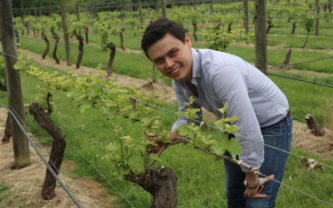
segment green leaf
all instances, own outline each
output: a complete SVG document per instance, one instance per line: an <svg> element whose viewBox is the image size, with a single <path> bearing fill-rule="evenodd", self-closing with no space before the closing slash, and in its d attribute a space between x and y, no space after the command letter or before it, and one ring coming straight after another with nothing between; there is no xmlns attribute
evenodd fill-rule
<svg viewBox="0 0 333 208"><path fill-rule="evenodd" d="M158 161L160 160L160 156L159 158L158 154L150 154L149 157L150 159Z"/></svg>
<svg viewBox="0 0 333 208"><path fill-rule="evenodd" d="M79 110L82 114L84 112L91 107L89 106L91 105L86 104L82 104L81 106L80 104Z"/></svg>
<svg viewBox="0 0 333 208"><path fill-rule="evenodd" d="M197 135L198 140L202 141L202 143L208 146L214 144L214 140L212 139L212 135L205 135L207 136L200 134Z"/></svg>
<svg viewBox="0 0 333 208"><path fill-rule="evenodd" d="M107 149L106 147L107 151L114 152L118 152L120 149L119 145L114 143L110 143L107 147Z"/></svg>
<svg viewBox="0 0 333 208"><path fill-rule="evenodd" d="M178 130L179 134L185 136L185 137L189 137L191 140L193 137L193 131L190 129L189 129L187 125L183 125L179 127L178 126L177 132Z"/></svg>
<svg viewBox="0 0 333 208"><path fill-rule="evenodd" d="M232 125L226 124L225 127L225 131L230 133L234 133L234 134L238 133L238 127L236 125Z"/></svg>
<svg viewBox="0 0 333 208"><path fill-rule="evenodd" d="M219 155L222 155L225 151L225 144L224 146L223 142L220 141L218 142L214 144L213 144L211 148L212 148L213 152Z"/></svg>
<svg viewBox="0 0 333 208"><path fill-rule="evenodd" d="M242 147L240 143L234 138L230 139L226 139L226 150L230 153L233 158L236 158L236 155L238 155L242 154L243 150L242 152Z"/></svg>
<svg viewBox="0 0 333 208"><path fill-rule="evenodd" d="M227 118L222 119L225 121L223 122L230 122L239 120L237 116L232 116L230 119L229 117Z"/></svg>

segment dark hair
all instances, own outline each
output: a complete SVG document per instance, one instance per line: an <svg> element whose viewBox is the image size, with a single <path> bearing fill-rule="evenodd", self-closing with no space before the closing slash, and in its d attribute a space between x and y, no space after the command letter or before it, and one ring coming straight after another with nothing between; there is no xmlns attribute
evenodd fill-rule
<svg viewBox="0 0 333 208"><path fill-rule="evenodd" d="M148 58L150 58L147 53L148 48L155 43L161 39L168 33L185 43L185 33L187 32L183 26L182 25L168 19L164 18L160 18L160 19L154 21L149 24L144 33L141 42L141 47L145 53Z"/></svg>

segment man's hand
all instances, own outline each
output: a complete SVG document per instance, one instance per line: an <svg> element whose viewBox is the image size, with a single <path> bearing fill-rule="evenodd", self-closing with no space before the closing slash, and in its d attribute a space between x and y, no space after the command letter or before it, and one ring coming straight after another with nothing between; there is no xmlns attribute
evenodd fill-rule
<svg viewBox="0 0 333 208"><path fill-rule="evenodd" d="M188 142L184 141L185 140L181 138L185 138L185 137L179 134L178 134L176 130L172 130L174 131L171 131L169 136L168 137L172 142L171 141L170 145L173 145L181 143L186 143Z"/></svg>
<svg viewBox="0 0 333 208"><path fill-rule="evenodd" d="M148 148L149 152L148 150L149 155L151 153L158 154L166 148L167 144L165 144L161 142L157 141L156 136L149 136L148 139L150 142L156 143L154 145L150 144L149 143Z"/></svg>
<svg viewBox="0 0 333 208"><path fill-rule="evenodd" d="M258 182L258 186L257 187L252 189L248 188L247 187L244 193L244 197L247 198L266 198L267 196L267 194L262 194L262 192L264 188L264 183L265 183L274 179L275 176L273 175L271 175L264 178L257 178ZM251 184L250 188L251 187L253 187L257 185L257 184L253 185Z"/></svg>
<svg viewBox="0 0 333 208"><path fill-rule="evenodd" d="M172 139L179 137L181 137L180 133L179 135L176 130L172 130L170 133L169 138Z"/></svg>

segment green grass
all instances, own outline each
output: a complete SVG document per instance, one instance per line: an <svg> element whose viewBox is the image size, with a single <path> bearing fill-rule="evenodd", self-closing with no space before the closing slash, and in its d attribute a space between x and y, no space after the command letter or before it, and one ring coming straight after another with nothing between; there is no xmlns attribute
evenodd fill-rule
<svg viewBox="0 0 333 208"><path fill-rule="evenodd" d="M306 39L306 35L295 35L285 34L281 35L281 34L277 35L273 34L275 35L268 35L268 39L267 37L269 47L270 46L283 46L286 48L302 48L304 44ZM312 34L313 35L309 35L308 41L306 45L305 49L320 49L320 50L324 49L328 49L333 50L333 36L327 37L320 36L316 37L316 36Z"/></svg>
<svg viewBox="0 0 333 208"><path fill-rule="evenodd" d="M315 117L317 121L326 126L330 126L332 121L330 117L332 116L332 103L329 101L333 100L333 89L316 85L295 81L273 76L269 76L279 87L285 94L287 96L294 119L299 121L304 122L304 116L307 114L311 114ZM296 76L286 73L278 73L280 74L294 77ZM304 79L308 80L310 79L304 76L298 77ZM324 82L324 79L319 80Z"/></svg>
<svg viewBox="0 0 333 208"><path fill-rule="evenodd" d="M9 187L3 184L5 183L1 182L0 183L0 202L4 200L10 196L8 195L10 191L8 191Z"/></svg>
<svg viewBox="0 0 333 208"><path fill-rule="evenodd" d="M294 118L298 120L303 121L305 114L310 113L314 115L320 123L328 124L327 112L331 106L327 104L327 99L332 97L332 89L298 82L281 78L271 77L286 94L293 110ZM151 77L152 69L152 65L143 54L124 53L120 52L116 56L114 68L115 72L142 79L148 79ZM83 59L83 64L92 67L101 63L108 58L107 52L93 46L87 46L85 50L86 50L87 57ZM294 65L295 68L299 67L303 70L321 71L333 73L333 58L311 63ZM235 46L230 46L227 51L233 54L237 54L245 59L245 60L253 63L255 58L254 55L254 49ZM295 52L292 56L291 63L299 62L305 59L315 59L323 56L323 54L318 52ZM43 41L32 38L22 40L22 47L40 54L43 49L39 44ZM268 50L269 62L272 65L278 65L283 62L283 57L287 51L280 49L278 50ZM298 78L320 82L320 83L333 84L332 78L320 78L301 76L297 76ZM162 79L170 86L171 80L164 77ZM59 55L64 59L64 53L62 46ZM295 76L281 71L280 73L290 76ZM90 54L96 54L94 57L90 56ZM77 50L72 50L73 54Z"/></svg>
<svg viewBox="0 0 333 208"><path fill-rule="evenodd" d="M116 113L109 115L104 115L95 109L90 109L82 114L73 101L66 97L63 91L53 91L54 111L52 117L65 136L67 144L65 158L75 161L78 166L75 172L79 177L90 176L103 183L109 193L117 195L122 194L135 207L149 207L151 196L136 185L119 178L113 165L101 157L107 152L106 145L116 137L112 130L115 125L121 125L123 129L123 135L130 135L134 138L139 138L142 133L138 125L120 117ZM219 207L226 207L225 189L224 184L225 176L223 162L187 146L177 145L164 152L160 164L172 168L177 176L178 207L184 208ZM299 166L300 159L291 155L288 161L284 183L314 195L333 204L331 183L327 182L333 180L332 170L316 171L310 172ZM277 207L305 208L324 207L322 203L282 186L277 202ZM46 88L45 84L23 73L21 75L25 104L30 104L35 98L36 93L38 93L37 84ZM294 102L292 96L296 96L293 91L288 95L290 88L297 90L305 84L288 84L284 81L275 79L282 89L286 92L292 106ZM39 138L46 137L45 133L36 126L31 116L27 113L27 121L29 129ZM153 114L162 116L165 128L169 129L176 117L162 111L157 111ZM326 161L321 158L293 149L292 151L303 155L312 157L333 166L333 161ZM303 108L307 105L311 106L313 104L305 99L300 106L297 102L292 109L297 118L297 113L296 107ZM118 202L125 207L130 207L120 196ZM178 107L170 105L163 105L163 107L175 111ZM1 93L0 99L1 103L6 103L6 97ZM329 96L328 91L324 94L317 91L316 101L320 93L325 97ZM298 96L310 90L303 90ZM314 97L315 93L308 96L310 98ZM52 70L49 68L41 67L45 70Z"/></svg>
<svg viewBox="0 0 333 208"><path fill-rule="evenodd" d="M125 53L119 50L118 49L113 68L114 72L142 79L150 79L152 76L152 65L148 59L142 54ZM99 65L104 69L106 69L109 55L109 52L94 46L89 45L85 47L85 54L83 58L82 65L95 68ZM333 73L333 58L332 58L322 60L308 63L292 65L294 68L302 70ZM304 50L306 51L293 51L290 62L291 64L333 56L328 54L320 52L312 52ZM241 47L232 45L227 48L227 52L237 55L252 63L255 63L255 52L254 48ZM21 47L41 54L45 47L43 42L41 39L29 38L21 38ZM275 49L271 50L268 50L268 64L270 65L277 66L282 64L287 53L287 49ZM59 57L63 60L65 60L65 55L63 43L61 42L59 49ZM73 61L77 55L77 43L72 43L72 48L71 52ZM194 43L194 47L203 48L205 47L206 43ZM164 82L170 84L171 82L164 78L163 77Z"/></svg>
<svg viewBox="0 0 333 208"><path fill-rule="evenodd" d="M115 136L112 130L115 124L123 126L125 134L137 137L141 135L141 131L135 123L131 123L114 115L104 115L93 109L81 114L73 102L65 97L64 93L58 91L54 93L55 110L53 118L66 136L67 145L66 158L74 160L78 165L76 172L78 176L92 176L103 183L110 193L118 195L118 191L136 207L148 207L150 203L150 196L140 188L133 184L116 177L114 167L107 161L100 158L107 152L105 147ZM225 177L223 165L223 161L215 159L202 153L182 145L178 145L169 149L163 153L161 164L172 168L177 174L178 207L226 207L225 189L224 184ZM294 119L304 122L304 114L311 113L321 124L330 125L332 121L331 114L333 96L332 89L271 76L270 77L288 97ZM289 156L284 182L291 186L316 196L333 204L332 194L332 185L326 181L332 181L333 177L332 170L316 171L310 172L300 166L300 159L294 156ZM152 66L143 54L127 54L119 51L116 56L114 67L115 72L139 78L150 79ZM300 208L325 207L322 203L282 186L277 201L276 207ZM269 35L268 42L271 46L302 47L304 38L303 28L298 28L296 37L286 34L289 29L279 28L272 28L273 35ZM96 67L99 63L105 69L108 58L108 53L95 46L86 46L82 64L91 67ZM293 67L302 70L332 73L333 58L311 63L294 65ZM333 49L331 37L327 37L331 28L325 28L317 39L311 35L307 48L320 49ZM312 52L304 51L293 51L291 63L295 63L330 56L323 52ZM34 98L36 91L35 83L39 82L23 74L22 78L26 103L30 103ZM236 46L230 46L226 51L237 55L254 64L255 56L254 49ZM29 38L22 38L21 47L41 54L44 48L44 43L40 40ZM268 64L277 66L283 62L287 49L268 50ZM30 130L46 143L51 141L45 132L41 131L29 115L27 119ZM166 129L170 128L171 123L177 118L166 113L155 112L164 119ZM297 75L297 77L308 80L313 80L323 83L332 84L332 78L308 77L304 75ZM139 41L136 37L125 40L125 48L139 49ZM295 149L291 151L316 159L332 166L333 162L324 160L308 153ZM207 48L207 43L200 41L192 45L197 48ZM59 55L63 61L65 58L63 44L61 42ZM91 41L96 43L100 41L98 35L90 35ZM76 57L76 48L77 44L73 44L72 55L74 61ZM118 202L126 207L130 207L120 196ZM176 106L165 105L165 107L176 111ZM119 38L115 37L114 41L119 48ZM96 168L105 175L106 179L98 174ZM286 72L276 72L290 76L296 76ZM0 100L5 100L5 97L0 96ZM42 67L46 70L54 70L49 68Z"/></svg>
<svg viewBox="0 0 333 208"><path fill-rule="evenodd" d="M328 54L319 52L299 51L292 51L291 59L290 60L290 64L299 63L306 61L318 59L322 58L331 57L331 58L318 61L301 64L296 64L291 67L301 70L312 71L322 72L329 73L333 73L333 68L331 67L333 64L333 56ZM241 57L247 61L251 63L255 63L255 48L248 48L237 46L231 45L233 46L228 47L226 51L227 52L237 55ZM280 66L283 62L286 55L289 49L271 49L267 51L267 57L268 65L275 66Z"/></svg>
<svg viewBox="0 0 333 208"><path fill-rule="evenodd" d="M116 56L113 65L113 72L142 79L151 80L152 76L153 65L146 57L143 53L128 53L117 50ZM87 45L84 50L85 50L83 58L81 65L87 66L93 68L97 68L106 69L107 67L109 56L109 51L102 50L99 46ZM21 37L21 47L30 51L41 54L45 48L45 44L42 39L30 38L25 38ZM64 43L61 41L59 45L58 53L58 57L65 62L66 58L64 47ZM77 54L77 43L71 43L72 49L71 47L72 62L74 65L76 60ZM165 78L161 79L166 83L171 84L171 81ZM51 49L54 43L51 39ZM52 53L47 54L51 57Z"/></svg>

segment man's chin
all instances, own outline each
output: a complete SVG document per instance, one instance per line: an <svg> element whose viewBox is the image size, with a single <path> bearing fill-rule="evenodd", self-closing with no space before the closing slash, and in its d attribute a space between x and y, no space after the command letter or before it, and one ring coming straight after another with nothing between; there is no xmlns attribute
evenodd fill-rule
<svg viewBox="0 0 333 208"><path fill-rule="evenodd" d="M177 76L175 77L171 77L172 79L176 81L180 81L183 80L182 76Z"/></svg>

